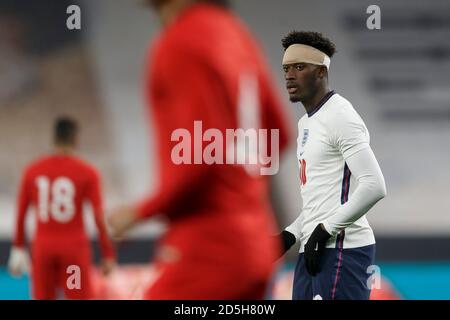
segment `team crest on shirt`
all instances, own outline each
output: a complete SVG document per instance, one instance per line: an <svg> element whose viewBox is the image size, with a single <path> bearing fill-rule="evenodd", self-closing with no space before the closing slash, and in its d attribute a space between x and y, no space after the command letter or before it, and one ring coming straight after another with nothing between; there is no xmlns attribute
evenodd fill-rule
<svg viewBox="0 0 450 320"><path fill-rule="evenodd" d="M302 149L305 145L308 139L309 135L309 129L304 129L303 132L302 147Z"/></svg>

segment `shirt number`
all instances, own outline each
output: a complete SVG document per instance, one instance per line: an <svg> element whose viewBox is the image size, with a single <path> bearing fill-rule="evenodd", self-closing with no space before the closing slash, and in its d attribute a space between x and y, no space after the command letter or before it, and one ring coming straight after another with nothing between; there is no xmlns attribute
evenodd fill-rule
<svg viewBox="0 0 450 320"><path fill-rule="evenodd" d="M51 183L48 177L44 176L40 176L36 178L36 183L38 190L38 208L37 208L39 220L43 222L48 222L50 217L56 221L62 223L68 223L73 217L75 213L74 196L75 198L75 188L73 183L68 177L59 177Z"/></svg>

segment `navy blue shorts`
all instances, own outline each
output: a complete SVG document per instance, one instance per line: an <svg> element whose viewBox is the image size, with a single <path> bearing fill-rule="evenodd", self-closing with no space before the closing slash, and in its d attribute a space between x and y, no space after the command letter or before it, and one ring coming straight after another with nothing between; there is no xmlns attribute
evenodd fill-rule
<svg viewBox="0 0 450 320"><path fill-rule="evenodd" d="M313 277L309 275L306 269L304 261L304 253L300 254L295 268L293 288L293 300L310 300L314 299L323 300L368 300L370 296L370 289L368 286L368 281L371 274L367 269L374 264L375 252L375 245L371 245L357 248L346 249L342 249L342 241L338 235L337 248L326 248L321 259L320 267L320 271L317 275Z"/></svg>

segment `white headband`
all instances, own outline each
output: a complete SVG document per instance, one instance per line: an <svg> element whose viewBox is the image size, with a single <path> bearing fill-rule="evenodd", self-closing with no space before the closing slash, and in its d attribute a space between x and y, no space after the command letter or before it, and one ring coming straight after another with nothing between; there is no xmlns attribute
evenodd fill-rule
<svg viewBox="0 0 450 320"><path fill-rule="evenodd" d="M286 49L283 59L283 65L293 64L298 63L307 63L326 66L328 70L330 66L330 57L321 51L311 46L306 45L302 44L293 44Z"/></svg>

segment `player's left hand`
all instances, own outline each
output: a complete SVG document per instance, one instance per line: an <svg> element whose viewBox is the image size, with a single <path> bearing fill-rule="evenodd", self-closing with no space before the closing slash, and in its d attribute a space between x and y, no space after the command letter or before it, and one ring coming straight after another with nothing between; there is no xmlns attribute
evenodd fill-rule
<svg viewBox="0 0 450 320"><path fill-rule="evenodd" d="M121 207L116 209L112 211L110 215L108 216L107 221L111 229L111 234L114 239L118 240L122 239L123 235L136 224L138 219L137 214L133 207Z"/></svg>
<svg viewBox="0 0 450 320"><path fill-rule="evenodd" d="M11 275L15 277L20 277L24 274L29 272L30 270L30 261L28 253L26 249L24 248L16 247L12 247L10 252L10 256L8 262L8 269Z"/></svg>
<svg viewBox="0 0 450 320"><path fill-rule="evenodd" d="M320 272L320 260L324 250L326 246L326 243L331 236L325 229L322 224L316 225L316 227L307 242L305 246L304 254L305 264L308 273L313 276Z"/></svg>

